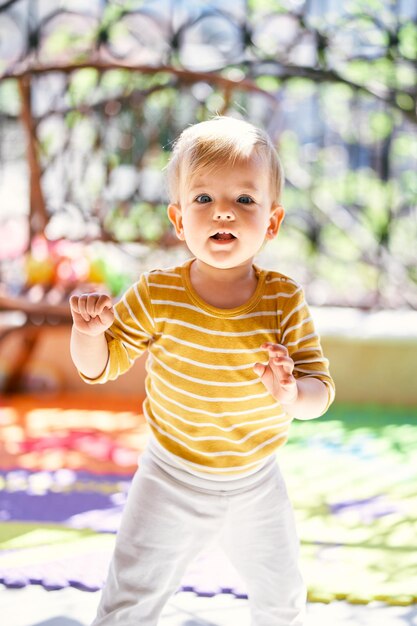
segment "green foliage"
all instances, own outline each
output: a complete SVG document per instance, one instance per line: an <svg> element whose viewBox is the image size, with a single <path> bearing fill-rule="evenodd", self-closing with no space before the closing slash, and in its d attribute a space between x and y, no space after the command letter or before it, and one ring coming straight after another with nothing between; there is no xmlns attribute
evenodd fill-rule
<svg viewBox="0 0 417 626"><path fill-rule="evenodd" d="M0 113L15 116L19 116L21 108L21 103L19 94L17 80L10 78L0 82Z"/></svg>
<svg viewBox="0 0 417 626"><path fill-rule="evenodd" d="M166 215L166 209L165 205L154 206L145 202L140 202L135 204L127 210L124 206L119 206L110 211L105 218L105 227L118 241L132 241L140 239L150 243L157 242L162 235L167 229L169 225L169 221Z"/></svg>
<svg viewBox="0 0 417 626"><path fill-rule="evenodd" d="M346 8L347 10L360 15L364 12L366 14L368 11L372 13L376 14L385 8L385 3L381 0L348 0L346 3Z"/></svg>
<svg viewBox="0 0 417 626"><path fill-rule="evenodd" d="M94 34L93 30L81 32L74 31L71 24L61 24L60 28L53 30L47 39L44 45L44 53L47 58L51 59L63 57L70 57L73 62L80 62L86 60L93 46L94 38Z"/></svg>
<svg viewBox="0 0 417 626"><path fill-rule="evenodd" d="M410 95L406 93L397 93L395 99L396 102L400 108L406 111L413 111L415 107L415 102L414 98Z"/></svg>
<svg viewBox="0 0 417 626"><path fill-rule="evenodd" d="M74 128L77 124L83 120L85 116L80 112L71 110L65 116L65 122L68 128L70 129Z"/></svg>
<svg viewBox="0 0 417 626"><path fill-rule="evenodd" d="M392 115L386 112L382 111L376 111L370 113L369 118L370 124L370 128L372 135L372 139L375 141L379 141L385 139L391 135L393 130L394 125L394 121Z"/></svg>
<svg viewBox="0 0 417 626"><path fill-rule="evenodd" d="M91 99L94 94L95 90L98 83L99 75L98 71L94 68L83 68L72 73L68 88L68 95L73 106L77 106L86 101L92 100Z"/></svg>
<svg viewBox="0 0 417 626"><path fill-rule="evenodd" d="M283 0L248 0L248 8L251 13L256 14L285 13L288 9L288 3Z"/></svg>
<svg viewBox="0 0 417 626"><path fill-rule="evenodd" d="M417 25L410 21L409 21L401 27L399 31L399 49L402 55L407 58L413 60L417 60Z"/></svg>
<svg viewBox="0 0 417 626"><path fill-rule="evenodd" d="M277 92L281 85L281 81L273 76L268 76L264 75L266 76L261 76L256 79L256 85L265 91L274 93Z"/></svg>
<svg viewBox="0 0 417 626"><path fill-rule="evenodd" d="M393 139L392 144L392 149L394 158L398 158L397 157L405 159L414 158L414 160L417 160L417 137L409 134L400 130Z"/></svg>
<svg viewBox="0 0 417 626"><path fill-rule="evenodd" d="M132 74L129 70L123 69L116 69L112 70L109 70L103 73L100 82L100 89L106 94L111 95L124 93L127 89L131 87L132 78Z"/></svg>
<svg viewBox="0 0 417 626"><path fill-rule="evenodd" d="M111 295L114 297L120 296L124 292L125 292L132 283L132 279L129 274L119 268L115 267L113 263L108 261L105 256L94 260L95 271L103 278L105 284L110 291Z"/></svg>

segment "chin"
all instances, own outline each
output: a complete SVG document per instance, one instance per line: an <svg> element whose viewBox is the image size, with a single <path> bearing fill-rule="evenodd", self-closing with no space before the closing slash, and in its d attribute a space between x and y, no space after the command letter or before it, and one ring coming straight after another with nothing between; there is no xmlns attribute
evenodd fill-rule
<svg viewBox="0 0 417 626"><path fill-rule="evenodd" d="M221 259L208 259L206 260L202 259L205 263L211 266L221 270L226 270L231 269L250 263L252 263L253 257L248 258L250 259L243 258L245 259L236 258L236 259L227 258Z"/></svg>

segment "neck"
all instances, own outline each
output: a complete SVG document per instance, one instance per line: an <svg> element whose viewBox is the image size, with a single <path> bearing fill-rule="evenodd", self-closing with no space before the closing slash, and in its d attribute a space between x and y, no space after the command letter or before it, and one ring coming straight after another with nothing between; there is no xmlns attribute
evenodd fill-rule
<svg viewBox="0 0 417 626"><path fill-rule="evenodd" d="M227 285L231 283L235 284L241 282L245 283L251 281L255 278L255 271L252 264L252 261L235 267L222 269L216 268L206 264L202 261L198 259L194 259L191 265L191 272L195 279L198 279L214 283Z"/></svg>
<svg viewBox="0 0 417 626"><path fill-rule="evenodd" d="M220 269L214 268L196 259L191 263L190 272L190 278L193 288L202 299L209 304L219 308L234 308L245 304L255 292L257 284L257 275L251 263L232 268L224 269Z"/></svg>

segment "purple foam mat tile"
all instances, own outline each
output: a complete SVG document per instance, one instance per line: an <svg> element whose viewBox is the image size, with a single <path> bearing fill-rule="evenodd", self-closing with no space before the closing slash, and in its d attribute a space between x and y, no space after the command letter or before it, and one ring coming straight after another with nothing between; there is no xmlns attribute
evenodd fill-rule
<svg viewBox="0 0 417 626"><path fill-rule="evenodd" d="M80 590L81 591L87 591L91 593L95 591L99 591L103 588L103 584L100 584L100 585L96 582L90 581L92 582L86 581L82 582L78 580L79 581L74 581L70 582L70 586Z"/></svg>
<svg viewBox="0 0 417 626"><path fill-rule="evenodd" d="M8 486L8 489L0 489L0 521L32 521L50 523L63 523L79 528L91 528L97 531L116 532L120 521L122 509L125 503L130 483L130 477L107 474L97 475L83 471L60 470L56 472L20 470L0 471L0 476ZM80 485L84 486L82 492L78 489Z"/></svg>
<svg viewBox="0 0 417 626"><path fill-rule="evenodd" d="M17 571L10 572L2 576L0 576L0 580L5 587L13 589L23 588L30 585L30 578L23 572L15 570Z"/></svg>
<svg viewBox="0 0 417 626"><path fill-rule="evenodd" d="M64 577L47 576L42 579L41 585L44 589L48 591L52 591L67 588L70 586L68 580Z"/></svg>
<svg viewBox="0 0 417 626"><path fill-rule="evenodd" d="M215 585L211 585L206 587L205 586L201 586L197 587L196 591L197 595L201 596L208 597L219 595L222 593L222 589L220 585L216 584Z"/></svg>
<svg viewBox="0 0 417 626"><path fill-rule="evenodd" d="M198 588L194 588L194 593L199 597L214 597L218 592L211 590L205 590Z"/></svg>
<svg viewBox="0 0 417 626"><path fill-rule="evenodd" d="M112 554L112 550L91 550L91 552L71 555L54 560L30 564L23 567L16 567L0 568L0 578L6 586L16 588L24 587L30 584L38 584L48 590L61 589L69 586L88 592L94 592L103 588L107 576ZM180 590L192 592L201 597L210 597L224 593L232 594L238 598L247 598L245 586L231 564L220 550L206 550L197 557L190 565L182 580Z"/></svg>

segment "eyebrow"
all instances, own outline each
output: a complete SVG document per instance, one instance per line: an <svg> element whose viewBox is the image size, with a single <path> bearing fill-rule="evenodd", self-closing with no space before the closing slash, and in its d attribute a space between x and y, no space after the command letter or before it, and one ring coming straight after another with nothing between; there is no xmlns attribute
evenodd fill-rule
<svg viewBox="0 0 417 626"><path fill-rule="evenodd" d="M242 189L254 192L258 192L259 190L257 186L251 181L244 181L242 182L237 184L236 187L238 187ZM193 191L197 189L204 188L205 188L206 184L205 180L203 179L197 179L190 188L190 191Z"/></svg>

